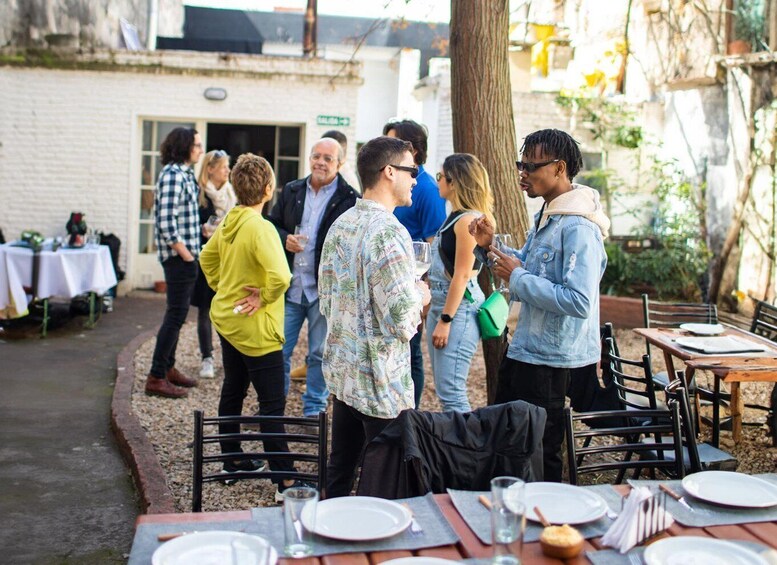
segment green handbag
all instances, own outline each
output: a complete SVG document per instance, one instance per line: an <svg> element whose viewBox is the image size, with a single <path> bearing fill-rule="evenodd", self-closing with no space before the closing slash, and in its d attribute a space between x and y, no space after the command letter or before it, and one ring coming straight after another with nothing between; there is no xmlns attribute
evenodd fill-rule
<svg viewBox="0 0 777 565"><path fill-rule="evenodd" d="M477 320L481 335L481 339L488 339L501 338L505 331L509 310L509 305L507 301L500 292L495 291L495 287L492 273L489 270L491 293L482 304L477 313ZM468 288L465 292L465 298L471 302L473 301Z"/></svg>

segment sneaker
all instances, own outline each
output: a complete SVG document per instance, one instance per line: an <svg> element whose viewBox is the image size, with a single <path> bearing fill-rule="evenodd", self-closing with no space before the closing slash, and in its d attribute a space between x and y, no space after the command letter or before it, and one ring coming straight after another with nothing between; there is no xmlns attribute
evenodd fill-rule
<svg viewBox="0 0 777 565"><path fill-rule="evenodd" d="M263 460L244 460L226 461L223 466L222 473L260 472L264 472L268 469L267 462ZM223 479L223 483L226 485L231 485L238 481L233 478L231 479Z"/></svg>
<svg viewBox="0 0 777 565"><path fill-rule="evenodd" d="M282 503L284 500L284 493L288 488L301 487L306 487L315 488L315 485L304 481L298 480L294 480L292 484L284 487L284 482L282 479L281 482L276 485L275 502L278 503Z"/></svg>
<svg viewBox="0 0 777 565"><path fill-rule="evenodd" d="M214 365L212 357L206 357L202 359L199 375L202 378L213 378L215 374L214 371Z"/></svg>

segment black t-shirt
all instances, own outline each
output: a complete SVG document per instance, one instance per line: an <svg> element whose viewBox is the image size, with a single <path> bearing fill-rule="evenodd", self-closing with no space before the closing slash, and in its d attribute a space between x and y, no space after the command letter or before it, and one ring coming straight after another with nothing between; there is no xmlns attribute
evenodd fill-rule
<svg viewBox="0 0 777 565"><path fill-rule="evenodd" d="M468 212L467 210L452 211L451 213L443 224L444 231L440 235L440 250L441 258L448 274L452 277L455 263L456 247L456 237L454 225L460 216ZM479 262L473 255L473 269L478 268Z"/></svg>

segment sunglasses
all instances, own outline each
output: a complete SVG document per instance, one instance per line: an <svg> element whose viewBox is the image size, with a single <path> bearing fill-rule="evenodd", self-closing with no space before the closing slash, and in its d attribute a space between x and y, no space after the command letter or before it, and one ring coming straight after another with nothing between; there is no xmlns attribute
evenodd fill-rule
<svg viewBox="0 0 777 565"><path fill-rule="evenodd" d="M228 156L228 154L223 150L215 150L213 153L213 158L223 158Z"/></svg>
<svg viewBox="0 0 777 565"><path fill-rule="evenodd" d="M405 166L399 165L389 164L380 169L381 171L387 167L390 166L403 171L409 172L413 179L417 178L420 172L418 167L412 166Z"/></svg>
<svg viewBox="0 0 777 565"><path fill-rule="evenodd" d="M452 181L453 180L449 177L440 172L439 171L436 175L436 179L438 183L444 178L449 185Z"/></svg>
<svg viewBox="0 0 777 565"><path fill-rule="evenodd" d="M562 159L554 159L549 161L534 163L530 162L516 161L517 168L521 172L532 173L541 168L553 163L560 161Z"/></svg>

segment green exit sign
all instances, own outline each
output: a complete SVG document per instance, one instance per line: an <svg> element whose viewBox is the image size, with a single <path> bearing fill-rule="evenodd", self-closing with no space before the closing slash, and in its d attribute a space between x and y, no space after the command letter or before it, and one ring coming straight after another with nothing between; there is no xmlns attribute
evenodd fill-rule
<svg viewBox="0 0 777 565"><path fill-rule="evenodd" d="M341 116L319 115L317 118L317 125L324 126L345 127L350 125L350 118Z"/></svg>

